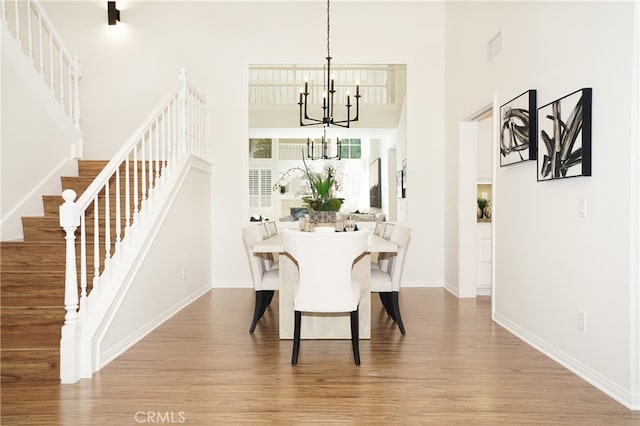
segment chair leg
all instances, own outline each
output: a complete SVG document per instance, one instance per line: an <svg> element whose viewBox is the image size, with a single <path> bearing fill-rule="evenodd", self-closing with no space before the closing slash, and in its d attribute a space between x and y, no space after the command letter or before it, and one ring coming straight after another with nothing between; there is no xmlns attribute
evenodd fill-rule
<svg viewBox="0 0 640 426"><path fill-rule="evenodd" d="M391 301L392 307L394 314L394 319L398 325L400 330L401 334L405 335L406 333L401 316L400 312L399 301L399 292L395 291L391 293Z"/></svg>
<svg viewBox="0 0 640 426"><path fill-rule="evenodd" d="M356 366L361 364L360 360L359 347L359 314L358 310L351 312L351 335L353 351L354 359Z"/></svg>
<svg viewBox="0 0 640 426"><path fill-rule="evenodd" d="M274 295L274 290L268 290L268 296L266 306L268 306L270 305Z"/></svg>
<svg viewBox="0 0 640 426"><path fill-rule="evenodd" d="M379 296L387 314L395 321L394 312L392 308L390 293L391 292L379 292Z"/></svg>
<svg viewBox="0 0 640 426"><path fill-rule="evenodd" d="M301 323L301 311L294 311L294 333L293 346L292 359L291 361L292 365L297 365L298 356L299 352L300 341Z"/></svg>
<svg viewBox="0 0 640 426"><path fill-rule="evenodd" d="M255 298L254 313L252 321L250 328L250 334L254 332L258 321L260 320L264 311L263 307L265 296L264 291L255 291Z"/></svg>
<svg viewBox="0 0 640 426"><path fill-rule="evenodd" d="M262 318L266 309L270 304L273 297L274 291L272 290L263 290L264 295L262 299L262 304L260 314L260 318Z"/></svg>

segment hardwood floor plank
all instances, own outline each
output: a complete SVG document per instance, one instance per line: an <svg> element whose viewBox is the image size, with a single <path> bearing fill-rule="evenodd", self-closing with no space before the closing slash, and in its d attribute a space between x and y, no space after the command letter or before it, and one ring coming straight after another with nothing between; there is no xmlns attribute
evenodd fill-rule
<svg viewBox="0 0 640 426"><path fill-rule="evenodd" d="M418 425L640 425L640 413L630 411L558 364L510 334L490 319L490 298L458 300L442 289L403 288L400 302L407 332L403 337L385 313L377 296L372 297L372 339L360 341L362 365L354 366L349 340L302 341L298 366L290 366L292 341L278 339L278 293L252 336L248 331L253 309L252 289L215 289L194 302L88 380L65 386L52 381L25 380L2 385L2 424L117 425L152 423L146 416L169 423L201 425L289 425L293 424Z"/></svg>

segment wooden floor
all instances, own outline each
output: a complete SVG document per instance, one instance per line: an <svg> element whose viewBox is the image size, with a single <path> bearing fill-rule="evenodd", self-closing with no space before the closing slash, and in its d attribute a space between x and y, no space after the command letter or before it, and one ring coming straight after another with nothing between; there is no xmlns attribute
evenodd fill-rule
<svg viewBox="0 0 640 426"><path fill-rule="evenodd" d="M252 311L252 289L216 289L189 306L90 379L66 386L49 380L2 385L1 425L98 425L187 424L197 425L260 424L289 425L293 424L432 425L640 425L640 413L630 411L561 366L525 344L490 320L490 299L458 300L443 290L407 288L400 295L407 335L402 336L383 310L377 296L372 300L372 339L361 341L362 366L354 366L350 341L302 341L298 366L290 366L292 341L277 339L277 296L252 336L248 332Z"/></svg>

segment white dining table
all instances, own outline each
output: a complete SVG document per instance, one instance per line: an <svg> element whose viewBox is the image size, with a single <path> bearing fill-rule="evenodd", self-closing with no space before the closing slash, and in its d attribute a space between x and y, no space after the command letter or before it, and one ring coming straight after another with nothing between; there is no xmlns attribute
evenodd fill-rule
<svg viewBox="0 0 640 426"><path fill-rule="evenodd" d="M279 296L279 333L280 339L293 339L294 315L293 301L298 280L298 269L295 260L283 250L281 233L279 233L254 245L253 250L254 254L269 253L278 254L280 283ZM352 275L362 283L361 298L359 309L359 338L364 339L369 339L371 335L371 293L370 288L371 254L383 252L396 253L398 249L397 245L368 231L368 249L354 263ZM350 319L349 315L332 314L304 313L301 325L301 339L351 339ZM296 230L291 230L290 232L303 232Z"/></svg>

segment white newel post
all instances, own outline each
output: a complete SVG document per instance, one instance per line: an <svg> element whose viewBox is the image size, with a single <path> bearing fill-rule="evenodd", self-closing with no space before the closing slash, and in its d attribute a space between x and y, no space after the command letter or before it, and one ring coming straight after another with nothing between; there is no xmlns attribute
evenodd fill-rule
<svg viewBox="0 0 640 426"><path fill-rule="evenodd" d="M79 379L79 366L78 351L79 343L78 300L78 292L76 268L75 241L75 231L80 223L80 217L75 212L75 203L76 193L72 190L66 190L61 194L65 202L59 207L60 223L65 232L66 249L65 292L64 304L66 312L64 325L61 331L60 360L60 378L63 383L73 383Z"/></svg>
<svg viewBox="0 0 640 426"><path fill-rule="evenodd" d="M178 122L179 140L180 150L183 154L187 152L187 122L186 115L187 111L186 107L187 103L187 93L188 89L187 85L186 72L186 68L181 68L179 76L180 87L179 92L179 101Z"/></svg>

